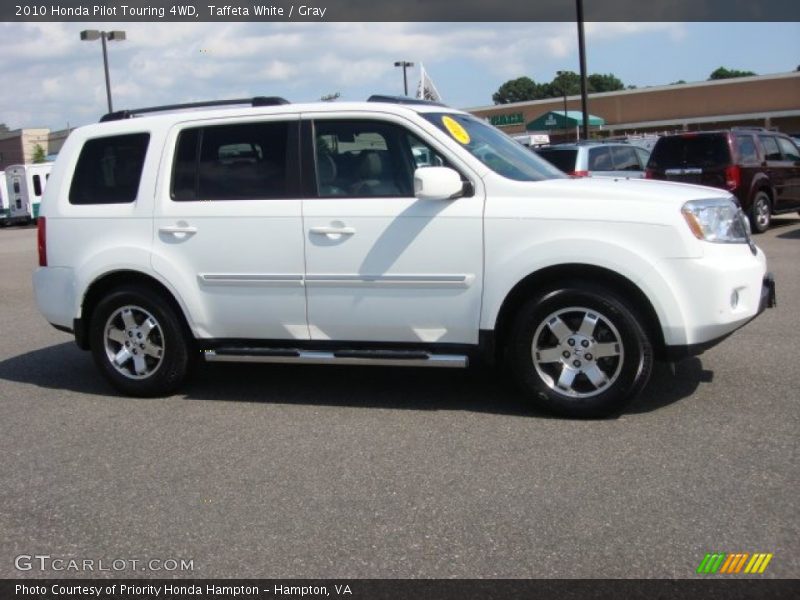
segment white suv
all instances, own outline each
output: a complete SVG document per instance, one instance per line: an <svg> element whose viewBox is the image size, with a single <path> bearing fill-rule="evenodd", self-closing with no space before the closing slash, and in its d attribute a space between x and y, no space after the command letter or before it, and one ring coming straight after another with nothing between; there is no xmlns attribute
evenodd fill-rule
<svg viewBox="0 0 800 600"><path fill-rule="evenodd" d="M593 416L618 412L647 383L654 358L674 359L703 351L749 321L775 299L763 252L751 243L745 222L729 194L716 189L650 181L571 179L484 121L441 105L375 96L365 103L290 104L279 98L254 98L251 106L230 108L205 103L118 112L73 132L59 154L43 199L39 222L39 267L33 276L38 307L52 325L73 333L80 348L91 350L99 368L119 391L141 397L175 392L196 359L210 361L463 367L476 356L505 359L529 399L562 415Z"/></svg>

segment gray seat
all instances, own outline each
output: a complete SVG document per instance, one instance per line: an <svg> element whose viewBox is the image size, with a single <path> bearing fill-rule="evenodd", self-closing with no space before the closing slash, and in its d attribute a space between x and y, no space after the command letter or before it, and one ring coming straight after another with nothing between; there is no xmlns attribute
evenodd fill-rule
<svg viewBox="0 0 800 600"><path fill-rule="evenodd" d="M360 154L355 174L358 179L350 188L350 193L357 196L400 196L400 191L394 182L385 152L371 151L365 151Z"/></svg>

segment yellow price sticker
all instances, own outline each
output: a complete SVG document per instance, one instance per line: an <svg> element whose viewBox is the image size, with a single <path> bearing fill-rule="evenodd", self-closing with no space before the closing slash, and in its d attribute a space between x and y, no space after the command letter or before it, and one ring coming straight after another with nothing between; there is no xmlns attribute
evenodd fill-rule
<svg viewBox="0 0 800 600"><path fill-rule="evenodd" d="M470 141L470 137L468 133L460 123L448 116L443 116L442 121L444 125L453 138L462 144L467 145Z"/></svg>

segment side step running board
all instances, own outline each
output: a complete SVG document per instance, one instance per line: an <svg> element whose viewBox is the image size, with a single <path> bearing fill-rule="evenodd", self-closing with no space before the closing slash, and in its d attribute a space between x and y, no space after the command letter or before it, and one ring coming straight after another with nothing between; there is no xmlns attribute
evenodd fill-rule
<svg viewBox="0 0 800 600"><path fill-rule="evenodd" d="M311 364L370 365L393 366L465 368L468 364L468 359L465 355L445 354L433 354L425 351L381 350L349 350L321 351L286 348L235 348L231 347L204 351L205 360L211 362L284 363Z"/></svg>

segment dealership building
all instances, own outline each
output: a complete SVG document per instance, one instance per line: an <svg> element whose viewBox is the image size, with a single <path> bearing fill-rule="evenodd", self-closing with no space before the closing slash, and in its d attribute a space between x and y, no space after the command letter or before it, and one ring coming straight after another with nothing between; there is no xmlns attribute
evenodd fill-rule
<svg viewBox="0 0 800 600"><path fill-rule="evenodd" d="M596 119L590 118L590 136L599 137L716 129L744 126L773 128L788 133L800 132L800 72L794 72L644 88L592 94L588 96L588 113ZM566 96L566 123L564 119L565 97L465 109L489 121L510 135L535 134L549 134L552 140L575 139L576 127L580 124L581 96Z"/></svg>

